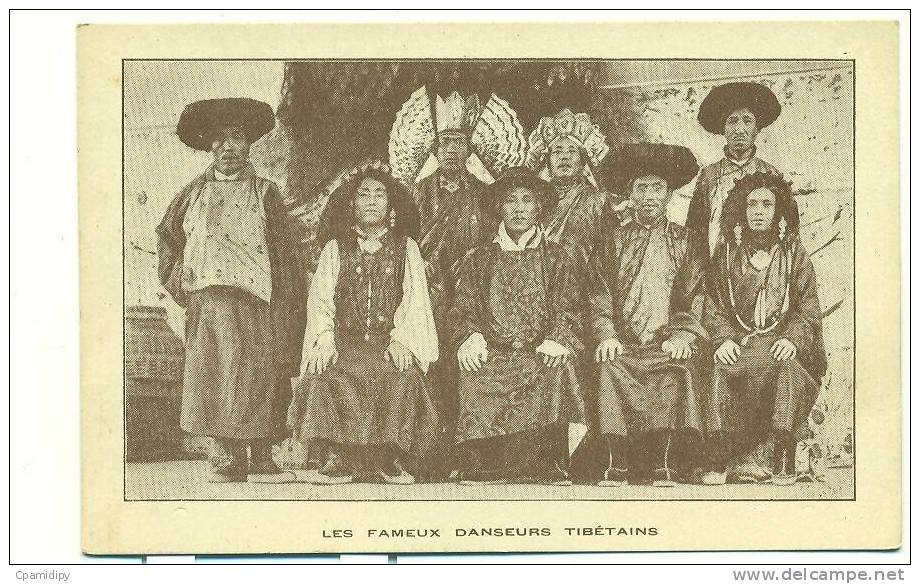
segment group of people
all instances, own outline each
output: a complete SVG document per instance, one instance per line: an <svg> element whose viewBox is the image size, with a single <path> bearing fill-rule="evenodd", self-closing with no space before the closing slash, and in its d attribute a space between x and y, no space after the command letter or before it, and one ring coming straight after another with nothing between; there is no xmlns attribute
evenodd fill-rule
<svg viewBox="0 0 920 584"><path fill-rule="evenodd" d="M304 264L275 184L256 175L248 160L249 146L275 125L269 105L243 98L196 102L185 109L176 131L188 146L213 153L214 163L175 197L158 229L159 275L165 288L186 310L186 356L181 425L189 433L214 437L209 480L316 483L455 481L465 484L537 483L598 485L757 482L787 485L796 482L795 455L826 368L814 269L798 236L799 213L791 188L776 169L756 156L755 138L780 115L780 104L769 88L752 82L715 86L701 104L698 120L707 131L726 136L724 158L702 169L684 145L630 143L612 152L588 114L565 110L541 120L524 144L528 150L504 158L522 163L488 169L478 98L453 95L433 99L429 157L411 180L392 171L393 159L367 161L341 177L321 216L316 242L321 252L307 292ZM291 433L307 450L306 469L284 470L272 460L272 446ZM697 178L684 225L667 217L672 193Z"/></svg>

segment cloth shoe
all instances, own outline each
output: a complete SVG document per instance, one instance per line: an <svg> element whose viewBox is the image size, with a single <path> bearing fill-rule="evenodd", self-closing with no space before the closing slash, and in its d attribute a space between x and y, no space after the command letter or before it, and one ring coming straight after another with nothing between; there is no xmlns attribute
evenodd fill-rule
<svg viewBox="0 0 920 584"><path fill-rule="evenodd" d="M608 467L604 473L604 478L596 484L601 487L617 487L624 486L628 480L628 470L626 469Z"/></svg>
<svg viewBox="0 0 920 584"><path fill-rule="evenodd" d="M394 459L389 464L385 464L377 467L376 471L379 477L387 484L406 485L410 485L416 482L414 476L407 472L401 465L398 460Z"/></svg>
<svg viewBox="0 0 920 584"><path fill-rule="evenodd" d="M728 482L740 484L750 484L768 481L771 477L771 473L752 460L737 465L727 473L727 478Z"/></svg>
<svg viewBox="0 0 920 584"><path fill-rule="evenodd" d="M709 486L724 485L727 481L727 472L709 471L704 471L701 475L699 480L700 484Z"/></svg>
<svg viewBox="0 0 920 584"><path fill-rule="evenodd" d="M354 482L354 475L344 457L332 452L329 455L325 464L319 469L313 468L297 473L297 481L320 485L337 485L346 484Z"/></svg>
<svg viewBox="0 0 920 584"><path fill-rule="evenodd" d="M294 482L297 477L293 472L280 469L271 457L272 446L270 442L266 440L264 441L255 441L250 444L251 460L247 475L248 482L272 484Z"/></svg>
<svg viewBox="0 0 920 584"><path fill-rule="evenodd" d="M674 471L669 468L666 467L653 470L652 481L652 486L656 487L669 488L676 486L676 479Z"/></svg>
<svg viewBox="0 0 920 584"><path fill-rule="evenodd" d="M214 483L245 482L248 470L248 461L245 450L245 445L233 440L216 437L212 437L213 450L209 458L210 470L207 480Z"/></svg>

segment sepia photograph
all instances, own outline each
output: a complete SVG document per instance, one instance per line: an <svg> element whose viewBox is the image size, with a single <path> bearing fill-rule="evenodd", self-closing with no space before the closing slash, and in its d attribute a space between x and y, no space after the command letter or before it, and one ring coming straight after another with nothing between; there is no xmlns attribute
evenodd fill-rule
<svg viewBox="0 0 920 584"><path fill-rule="evenodd" d="M87 25L78 30L80 244L82 549L85 554L214 554L888 550L902 546L902 410L897 24L888 22L752 22L720 23L301 24Z"/></svg>
<svg viewBox="0 0 920 584"><path fill-rule="evenodd" d="M125 500L289 499L293 500L854 499L854 156L854 62L846 60L124 60Z"/></svg>

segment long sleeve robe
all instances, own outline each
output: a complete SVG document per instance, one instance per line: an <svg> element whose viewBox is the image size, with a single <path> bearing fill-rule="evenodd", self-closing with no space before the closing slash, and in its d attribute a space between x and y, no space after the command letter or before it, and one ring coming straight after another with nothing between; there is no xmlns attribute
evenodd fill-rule
<svg viewBox="0 0 920 584"><path fill-rule="evenodd" d="M571 359L566 365L551 369L543 365L535 349L546 341L551 341L566 348L574 354L582 349L575 306L578 295L574 261L560 245L537 238L533 245L514 251L506 251L498 242L480 246L465 261L461 270L456 300L450 312L450 337L451 357L456 359L456 352L463 343L478 336L484 340L488 351L488 360L477 372L460 372L460 418L457 429L457 442L506 435L546 428L560 421L584 423L584 407Z"/></svg>
<svg viewBox="0 0 920 584"><path fill-rule="evenodd" d="M715 364L712 392L720 404L719 415L708 423L712 429L731 433L744 443L767 439L771 430L785 431L800 439L807 436L807 418L814 403L827 365L822 328L822 313L818 297L815 272L807 252L795 236L777 245L765 273L758 279L745 248L723 243L711 260L703 323L710 333L714 350L730 339L739 344L742 352L734 365ZM779 363L770 355L773 343L785 337L797 347L797 357ZM783 311L786 282L788 286L788 306ZM788 263L788 282L783 272Z"/></svg>
<svg viewBox="0 0 920 584"><path fill-rule="evenodd" d="M158 275L163 286L176 302L187 310L185 373L183 383L183 427L190 432L237 439L285 438L286 434L285 414L291 397L291 378L298 376L305 322L306 276L281 195L273 182L256 175L251 165L245 167L235 180L250 181L251 189L263 196L265 220L264 241L267 247L271 277L269 303L247 301L257 298L241 288L213 286L190 293L184 288L187 213L200 212L193 204L216 178L213 165L187 185L174 197L157 228ZM235 295L247 306L238 310L229 308L235 301L221 293L221 289L241 291ZM243 337L238 331L243 329L250 331Z"/></svg>
<svg viewBox="0 0 920 584"><path fill-rule="evenodd" d="M335 347L338 357L319 375L304 373L297 383L295 397L288 411L288 423L302 440L322 440L355 446L395 446L405 453L425 455L433 445L438 431L438 415L423 371L438 358L438 341L430 305L423 261L414 239L384 233L378 238L359 238L349 241L331 240L323 249L308 301L308 321L303 350L305 356L320 343ZM403 371L399 370L384 356L392 341L398 341L415 356L415 363Z"/></svg>
<svg viewBox="0 0 920 584"><path fill-rule="evenodd" d="M306 318L306 274L284 206L283 199L275 184L268 180L254 175L254 171L250 165L242 172L258 183L269 183L264 201L266 217L266 238L271 268L271 293L270 310L272 325L272 354L280 373L294 378L299 374L302 343ZM186 235L183 224L187 210L209 180L215 180L213 165L178 192L168 207L157 229L158 274L162 285L179 305L185 307L187 303L187 296L182 284L184 250L186 242Z"/></svg>
<svg viewBox="0 0 920 584"><path fill-rule="evenodd" d="M596 246L592 261L590 290L592 331L595 343L617 338L624 346L623 354L599 366L598 393L598 416L601 433L622 436L656 430L679 429L704 430L703 411L708 404L699 397L699 369L696 365L700 353L706 350L707 333L700 323L704 301L701 259L690 242L687 229L662 219L649 229L631 220L622 225L612 213L604 218L610 234ZM694 348L694 356L687 360L677 361L661 349L661 343L671 337L682 338Z"/></svg>
<svg viewBox="0 0 920 584"><path fill-rule="evenodd" d="M754 155L740 164L728 158L726 149L726 156L720 160L704 167L698 176L688 210L685 226L690 229L694 244L701 250L705 249L709 258L713 253L719 241L722 207L729 191L734 185L735 181L747 175L757 172L779 174L778 170L768 163Z"/></svg>
<svg viewBox="0 0 920 584"><path fill-rule="evenodd" d="M434 323L425 275L425 267L417 245L411 238L407 238L402 297L394 315L394 325L390 335L391 339L399 342L411 351L424 371L438 359L438 339ZM303 346L304 354L322 340L334 335L336 312L334 295L341 265L337 240L331 240L324 247L313 279L307 304L307 323Z"/></svg>

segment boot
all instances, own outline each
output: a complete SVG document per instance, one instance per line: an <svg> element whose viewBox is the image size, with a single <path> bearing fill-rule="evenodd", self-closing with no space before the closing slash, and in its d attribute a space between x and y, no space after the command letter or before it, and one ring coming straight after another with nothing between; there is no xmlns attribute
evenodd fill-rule
<svg viewBox="0 0 920 584"><path fill-rule="evenodd" d="M603 478L597 484L597 486L604 487L617 487L625 485L628 481L627 458L628 441L626 437L609 434L603 436L606 444L608 459L607 467L604 472Z"/></svg>
<svg viewBox="0 0 920 584"><path fill-rule="evenodd" d="M474 445L469 445L467 450L468 458L464 466L458 474L458 481L460 485L473 486L507 484L509 473L516 477L515 470L508 468L507 460L502 457L506 450L500 446L500 439L494 440Z"/></svg>
<svg viewBox="0 0 920 584"><path fill-rule="evenodd" d="M239 482L245 482L247 477L248 463L245 447L245 443L231 439L219 437L212 437L212 451L209 458L210 472L207 481L216 483Z"/></svg>
<svg viewBox="0 0 920 584"><path fill-rule="evenodd" d="M704 443L705 456L704 457L704 466L701 470L700 477L700 484L712 486L719 485L724 485L727 481L727 475L726 468L728 457L728 445L727 440L722 432L715 432L708 435Z"/></svg>
<svg viewBox="0 0 920 584"><path fill-rule="evenodd" d="M795 458L797 443L788 436L778 436L774 441L773 464L773 475L771 479L771 483L778 486L788 486L793 485L796 481Z"/></svg>
<svg viewBox="0 0 920 584"><path fill-rule="evenodd" d="M384 447L379 449L376 457L375 466L375 471L380 479L385 483L389 484L404 485L410 485L416 482L415 477L405 470L401 461L402 455L398 448L392 447Z"/></svg>
<svg viewBox="0 0 920 584"><path fill-rule="evenodd" d="M264 439L262 440L255 440L250 443L250 464L247 477L248 481L254 483L280 483L295 482L296 476L293 472L281 470L272 459L272 445L271 440Z"/></svg>
<svg viewBox="0 0 920 584"><path fill-rule="evenodd" d="M671 465L670 454L673 441L673 432L669 430L652 432L651 437L651 441L652 447L651 451L653 464L656 465L652 475L652 486L666 488L675 487L677 482L676 475Z"/></svg>
<svg viewBox="0 0 920 584"><path fill-rule="evenodd" d="M299 479L303 482L319 485L335 485L346 484L354 482L354 474L350 463L344 451L339 449L330 448L326 456L325 462L317 468L310 468ZM317 466L315 462L310 466Z"/></svg>

